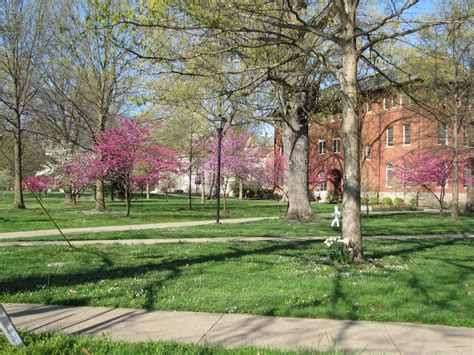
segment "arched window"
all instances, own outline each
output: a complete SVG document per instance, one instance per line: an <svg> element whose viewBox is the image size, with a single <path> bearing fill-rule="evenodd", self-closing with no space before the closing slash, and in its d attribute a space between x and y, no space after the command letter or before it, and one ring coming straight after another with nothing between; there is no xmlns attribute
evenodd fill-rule
<svg viewBox="0 0 474 355"><path fill-rule="evenodd" d="M390 162L386 167L386 187L393 187L393 166Z"/></svg>

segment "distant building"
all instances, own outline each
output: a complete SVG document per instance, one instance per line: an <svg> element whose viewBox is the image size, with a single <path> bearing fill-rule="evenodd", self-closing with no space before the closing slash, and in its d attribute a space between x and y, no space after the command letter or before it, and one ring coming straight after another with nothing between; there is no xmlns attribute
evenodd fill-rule
<svg viewBox="0 0 474 355"><path fill-rule="evenodd" d="M361 89L366 94L360 108L361 139L360 144L361 172L361 191L369 196L403 198L406 202L414 196L416 191L400 184L396 177L396 170L401 158L415 152L436 152L449 149L452 144L452 126L425 117L408 96L393 89L389 84L376 77L378 82L373 77L362 82ZM311 123L309 128L310 154L309 158L310 188L313 192L320 189L322 201L342 196L342 182L343 170L342 117L340 113L328 115L323 122ZM275 154L283 152L281 134L277 131L275 138ZM466 200L467 185L460 184L459 189L460 204ZM468 138L463 129L460 133L459 147L468 146ZM427 204L435 203L430 194L421 192L421 202ZM447 182L445 202L451 202L452 183ZM277 189L282 187L282 181L276 181Z"/></svg>

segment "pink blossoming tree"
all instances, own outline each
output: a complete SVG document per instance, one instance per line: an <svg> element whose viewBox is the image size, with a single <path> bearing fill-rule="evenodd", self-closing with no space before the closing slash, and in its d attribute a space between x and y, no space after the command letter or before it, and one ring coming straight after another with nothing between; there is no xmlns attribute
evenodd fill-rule
<svg viewBox="0 0 474 355"><path fill-rule="evenodd" d="M285 168L284 161L284 155L279 152L272 152L266 156L265 161L265 165L262 174L267 183L273 186L274 192L282 198L287 199L287 193L283 185Z"/></svg>
<svg viewBox="0 0 474 355"><path fill-rule="evenodd" d="M396 168L395 175L402 184L407 187L418 188L424 189L432 194L439 203L440 213L443 209L443 204L448 180L452 178L453 170L454 165L452 155L446 152L436 154L426 153L408 155L402 158ZM459 171L463 171L463 167L466 163L465 159L460 158L458 163L459 165ZM439 188L439 194L436 192ZM460 180L463 178L460 175Z"/></svg>
<svg viewBox="0 0 474 355"><path fill-rule="evenodd" d="M41 194L45 192L54 184L54 180L52 177L48 176L29 176L24 179L24 183L25 187L34 193L40 194L39 195L41 199Z"/></svg>
<svg viewBox="0 0 474 355"><path fill-rule="evenodd" d="M65 195L65 200L66 204L77 204L77 198L84 189L95 182L94 175L95 177L95 171L93 167L94 157L89 154L83 153L78 153L72 157L71 161L61 166L58 170L58 174L56 177L56 183L64 189Z"/></svg>
<svg viewBox="0 0 474 355"><path fill-rule="evenodd" d="M119 182L125 194L126 216L130 216L131 201L133 191L147 184L154 185L170 173L179 170L180 165L174 151L153 140L153 128L149 122L129 119L122 119L118 127L107 130L97 138L97 144L93 147L93 151L97 152L97 158L90 164L95 172L95 177L101 179L112 179Z"/></svg>
<svg viewBox="0 0 474 355"><path fill-rule="evenodd" d="M252 142L251 133L247 132L238 132L229 127L224 131L224 135L222 139L221 156L221 170L222 182L216 182L221 184L223 188L224 206L224 211L227 211L227 189L230 178L237 178L243 181L248 181L259 175L264 167L264 159L267 153L263 144ZM213 171L217 171L217 137L208 144L209 153L205 165L208 170Z"/></svg>

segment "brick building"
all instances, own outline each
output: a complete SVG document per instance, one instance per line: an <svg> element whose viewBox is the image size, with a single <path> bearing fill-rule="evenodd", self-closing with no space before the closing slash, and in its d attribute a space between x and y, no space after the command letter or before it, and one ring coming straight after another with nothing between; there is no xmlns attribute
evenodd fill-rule
<svg viewBox="0 0 474 355"><path fill-rule="evenodd" d="M401 158L409 154L428 151L434 153L449 149L452 144L452 127L448 124L433 120L420 113L418 106L413 104L408 96L387 88L386 84L371 88L372 92L361 106L360 110L361 138L360 150L361 158L361 187L362 193L368 196L403 198L407 203L419 189L411 189L401 184L396 177L396 170ZM322 200L337 198L342 195L343 158L342 129L342 118L340 114L333 114L321 121L310 123L309 131L310 143L310 188L313 192L320 188ZM428 205L433 204L434 200L430 193L421 191L420 199L422 203ZM467 187L460 183L459 190L460 203L465 203ZM463 129L460 133L459 146L467 146L468 140ZM447 182L445 202L451 201L452 183ZM282 151L281 138L277 133L274 141L276 151Z"/></svg>

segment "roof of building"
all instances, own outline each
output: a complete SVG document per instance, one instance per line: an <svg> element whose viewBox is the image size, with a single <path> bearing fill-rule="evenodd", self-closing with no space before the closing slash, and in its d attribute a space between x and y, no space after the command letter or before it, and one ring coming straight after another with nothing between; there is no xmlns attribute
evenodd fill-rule
<svg viewBox="0 0 474 355"><path fill-rule="evenodd" d="M394 85L400 85L405 84L411 82L418 81L421 79L419 75L412 75L399 71L395 71L387 71L382 74L378 73L373 74L360 79L358 83L361 92L374 91L380 90L389 86Z"/></svg>

